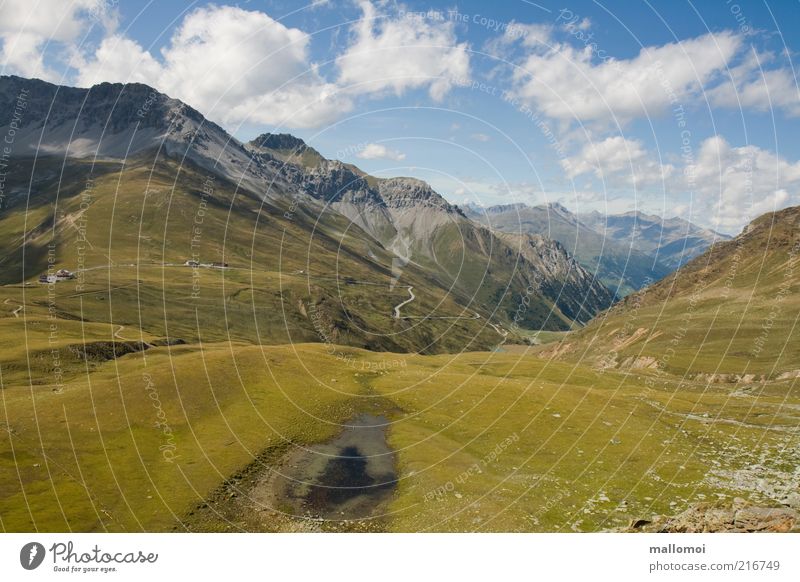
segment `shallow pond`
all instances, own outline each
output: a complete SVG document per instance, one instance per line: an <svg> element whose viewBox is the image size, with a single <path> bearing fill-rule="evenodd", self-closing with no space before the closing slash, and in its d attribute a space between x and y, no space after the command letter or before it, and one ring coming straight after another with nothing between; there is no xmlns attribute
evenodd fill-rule
<svg viewBox="0 0 800 582"><path fill-rule="evenodd" d="M363 414L348 422L338 436L328 442L292 452L273 481L273 494L279 503L289 506L294 514L329 519L356 519L377 516L382 512L391 495L396 483L395 457L386 440L388 421L385 417Z"/></svg>

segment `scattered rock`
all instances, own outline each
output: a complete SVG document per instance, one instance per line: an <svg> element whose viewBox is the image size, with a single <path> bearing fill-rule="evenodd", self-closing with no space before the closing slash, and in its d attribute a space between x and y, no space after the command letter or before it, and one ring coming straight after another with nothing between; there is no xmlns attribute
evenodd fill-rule
<svg viewBox="0 0 800 582"><path fill-rule="evenodd" d="M695 381L702 382L709 384L751 384L768 381L767 375L746 374L718 373L707 374L702 373L694 376L693 378Z"/></svg>
<svg viewBox="0 0 800 582"><path fill-rule="evenodd" d="M781 374L777 377L777 380L783 380L796 378L800 378L800 370L792 370L794 371L785 372Z"/></svg>
<svg viewBox="0 0 800 582"><path fill-rule="evenodd" d="M640 369L657 369L659 366L658 359L651 356L645 356L635 357L631 356L623 360L619 367L621 368Z"/></svg>
<svg viewBox="0 0 800 582"><path fill-rule="evenodd" d="M714 532L737 533L768 532L773 533L800 532L800 513L790 508L776 508L753 506L740 499L736 499L731 506L721 506L705 503L695 504L676 516L655 516L651 519L633 519L623 531L636 531L666 533L695 533Z"/></svg>

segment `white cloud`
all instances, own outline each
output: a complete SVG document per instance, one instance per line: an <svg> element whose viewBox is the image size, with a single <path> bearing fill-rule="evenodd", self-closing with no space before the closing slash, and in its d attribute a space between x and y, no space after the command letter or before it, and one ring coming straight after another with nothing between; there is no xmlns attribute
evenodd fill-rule
<svg viewBox="0 0 800 582"><path fill-rule="evenodd" d="M491 140L490 136L486 134L482 133L473 133L472 135L471 133L471 138L476 141L483 142L487 142Z"/></svg>
<svg viewBox="0 0 800 582"><path fill-rule="evenodd" d="M227 6L219 7L213 5L190 12L174 32L159 61L134 41L118 36L106 38L93 56L79 65L78 83L85 87L101 81L145 82L203 111L208 116L230 124L242 121L299 127L318 126L331 121L352 107L350 100L337 91L336 87L323 79L310 61L308 35L298 29L288 28L262 12Z"/></svg>
<svg viewBox="0 0 800 582"><path fill-rule="evenodd" d="M90 26L94 24L111 31L116 25L116 12L105 0L6 0L0 4L0 39L2 43L2 65L4 74L16 74L53 81L59 81L61 77L44 63L43 52L48 43L63 49L68 47L86 33Z"/></svg>
<svg viewBox="0 0 800 582"><path fill-rule="evenodd" d="M699 148L696 164L690 168L689 180L694 183L697 195L696 202L712 223L725 230L737 230L761 214L788 206L800 204L800 198L796 193L800 187L800 162L791 163L775 153L753 146L731 147L724 138L717 136L705 140Z"/></svg>
<svg viewBox="0 0 800 582"><path fill-rule="evenodd" d="M381 144L369 143L356 156L361 159L385 159L397 161L401 161L405 159L406 155L396 150L391 149Z"/></svg>
<svg viewBox="0 0 800 582"><path fill-rule="evenodd" d="M687 218L698 224L727 232L738 232L744 225L764 213L800 203L800 161L792 163L775 153L753 146L732 147L721 135L706 139L698 146L696 159L686 158L680 168L657 162L638 140L615 136L585 147L577 154L561 162L569 178L589 174L602 181L604 186L614 191L625 191L630 202L629 190L633 185L644 190L637 193L638 203L646 205L654 201L652 194L668 197L663 202L674 207L676 213L688 211L689 206L678 202L693 193L692 216Z"/></svg>
<svg viewBox="0 0 800 582"><path fill-rule="evenodd" d="M163 66L158 62L136 42L126 37L117 35L111 35L103 40L92 57L88 60L82 59L80 55L75 58L75 62L78 72L75 83L79 86L90 86L104 81L113 82L137 82L151 84L158 83L163 72Z"/></svg>
<svg viewBox="0 0 800 582"><path fill-rule="evenodd" d="M432 98L439 101L457 84L469 78L470 62L466 43L457 43L453 23L442 19L403 13L393 18L378 15L371 2L361 1L360 6L364 15L355 26L353 41L346 51L335 60L340 72L338 83L357 93L375 93L392 92L399 96L411 89L427 87Z"/></svg>
<svg viewBox="0 0 800 582"><path fill-rule="evenodd" d="M760 55L753 50L741 64L730 69L728 79L710 90L709 94L713 105L734 108L750 108L761 111L770 111L776 109L783 109L791 116L800 117L800 93L797 80L791 70L778 68L767 69L763 66L773 59L772 55Z"/></svg>
<svg viewBox="0 0 800 582"><path fill-rule="evenodd" d="M638 187L661 183L670 179L674 173L674 167L669 164L661 164L652 160L644 146L639 140L626 138L622 136L612 136L598 142L585 145L576 155L562 160L561 164L568 177L572 179L584 174L590 173L608 185L622 185Z"/></svg>
<svg viewBox="0 0 800 582"><path fill-rule="evenodd" d="M280 123L287 117L295 118L295 124L306 125L309 118L319 118L318 108L331 112L323 96L333 93L311 65L308 52L309 36L296 28L288 28L262 12L229 7L210 7L195 11L186 18L173 36L170 44L163 52L166 74L160 83L166 87L175 87L188 102L202 104L204 111L223 110L229 120L248 119L255 122Z"/></svg>
<svg viewBox="0 0 800 582"><path fill-rule="evenodd" d="M539 23L531 24L524 24L515 22L511 22L504 32L502 39L506 44L519 40L523 46L530 47L548 47L553 43L552 36L554 29L552 25Z"/></svg>
<svg viewBox="0 0 800 582"><path fill-rule="evenodd" d="M362 1L363 19L354 25L352 42L336 60L338 77L334 82L325 78L310 58L310 36L296 28L289 28L262 12L235 7L210 5L190 12L177 28L158 58L130 39L119 35L107 36L91 56L75 59L78 85L87 86L103 81L146 83L195 107L211 118L230 125L244 121L292 127L318 127L330 123L353 108L355 99L364 94L382 93L388 90L401 94L407 89L426 87L434 99L441 99L453 85L453 78L466 78L470 72L466 45L456 45L452 23L433 21L420 23L417 19L379 16L371 3Z"/></svg>
<svg viewBox="0 0 800 582"><path fill-rule="evenodd" d="M529 24L511 20L504 29L502 35L493 37L484 43L483 51L495 57L501 62L507 61L510 57L510 49L516 44L536 52L545 51L554 44L553 35L555 28L552 24L533 23Z"/></svg>
<svg viewBox="0 0 800 582"><path fill-rule="evenodd" d="M570 121L610 123L612 119L622 124L632 119L662 113L675 101L687 103L699 95L702 88L724 70L741 46L741 38L728 31L655 47L644 47L636 57L629 59L614 59L591 41L580 49L566 43L558 44L544 51L541 47L532 49L512 75L513 92L516 97L551 118Z"/></svg>
<svg viewBox="0 0 800 582"><path fill-rule="evenodd" d="M635 58L615 59L588 32L591 22L585 19L560 26L516 24L487 46L496 54L507 57L515 45L523 54L511 76L512 94L524 103L551 118L582 123L599 122L607 127L613 122L623 125L632 119L658 115L676 105L688 105L694 101L707 99L713 106L761 110L784 109L790 116L800 117L800 91L797 78L790 66L775 66L776 55L758 52L745 42L745 36L728 31L709 34L668 44L643 48ZM567 33L567 41L557 40Z"/></svg>

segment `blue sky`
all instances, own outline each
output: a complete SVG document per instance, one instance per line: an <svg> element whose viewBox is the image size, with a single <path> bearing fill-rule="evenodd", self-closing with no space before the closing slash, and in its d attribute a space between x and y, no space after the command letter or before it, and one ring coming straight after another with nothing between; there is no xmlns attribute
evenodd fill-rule
<svg viewBox="0 0 800 582"><path fill-rule="evenodd" d="M800 5L794 2L590 2L433 2L331 1L307 5L286 0L212 3L79 0L72 2L0 0L0 34L3 72L85 87L100 81L145 82L192 105L245 141L266 130L297 134L328 157L349 161L376 175L412 175L428 180L447 198L458 203L559 202L576 211L596 210L617 212L635 209L678 217L731 233L762 212L800 203L799 99L795 62L800 45Z"/></svg>

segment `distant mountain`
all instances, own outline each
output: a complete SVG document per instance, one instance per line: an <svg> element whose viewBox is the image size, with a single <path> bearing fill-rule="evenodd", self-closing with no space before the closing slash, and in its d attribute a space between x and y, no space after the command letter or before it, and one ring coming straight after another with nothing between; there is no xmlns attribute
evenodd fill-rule
<svg viewBox="0 0 800 582"><path fill-rule="evenodd" d="M467 215L474 220L502 232L539 234L558 241L590 272L595 273L602 282L619 296L623 296L667 275L671 269L646 252L602 234L559 203L531 207L523 204L498 205L486 208L471 206L466 208Z"/></svg>
<svg viewBox="0 0 800 582"><path fill-rule="evenodd" d="M613 295L553 240L533 237L509 240L474 222L422 181L409 178L378 179L351 165L326 159L298 138L287 134L266 134L243 144L194 109L145 85L100 84L89 89L77 89L16 77L1 77L0 82L0 133L9 130L17 96L25 89L28 108L15 122L14 171L8 175L0 221L0 279L6 283L34 280L52 264L72 269L78 264L93 268L103 265L180 265L194 253L192 219L203 204L202 258L253 270L266 279L227 298L218 314L208 305L203 315L214 329L205 336L265 342L326 341L384 350L433 352L492 347L504 338L501 326L515 322L523 328L561 330L583 324L612 303ZM153 333L164 333L164 326L196 335L193 319L185 322L186 290L166 292L174 280L154 278L140 285L139 296L148 296L170 298L170 312L152 320ZM257 317L230 318L232 307L240 297L260 298L266 302ZM133 318L140 308L133 296L115 299L116 321ZM84 216L92 218L83 226L93 243L84 256L76 255ZM50 245L57 247L55 264L47 259ZM411 296L400 317L393 308ZM113 314L99 310L93 317L109 318ZM182 280L187 271L167 271Z"/></svg>
<svg viewBox="0 0 800 582"><path fill-rule="evenodd" d="M581 362L603 368L640 368L669 372L708 382L751 384L765 380L800 378L800 327L796 324L800 309L800 269L797 264L800 248L800 207L792 207L761 216L752 222L734 239L715 243L702 254L654 285L626 297L584 329L547 348L545 355Z"/></svg>
<svg viewBox="0 0 800 582"><path fill-rule="evenodd" d="M665 218L636 211L632 211L617 215L606 215L593 211L579 216L583 223L609 238L622 244L631 246L639 251L650 255L664 265L674 270L700 254L716 242L730 240L730 236L700 227L682 218Z"/></svg>

